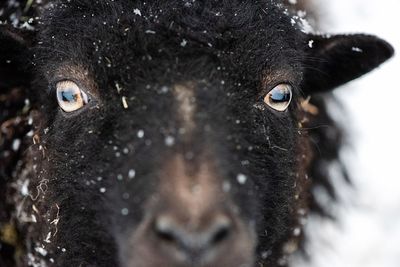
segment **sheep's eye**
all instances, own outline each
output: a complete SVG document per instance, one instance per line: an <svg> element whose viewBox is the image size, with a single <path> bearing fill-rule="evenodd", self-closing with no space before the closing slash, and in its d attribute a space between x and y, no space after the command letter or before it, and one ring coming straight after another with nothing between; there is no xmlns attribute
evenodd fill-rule
<svg viewBox="0 0 400 267"><path fill-rule="evenodd" d="M66 112L72 112L77 110L81 108L88 103L89 100L87 95L81 90L77 84L71 81L65 80L67 81L61 81L56 84L57 98L58 103L62 110Z"/></svg>
<svg viewBox="0 0 400 267"><path fill-rule="evenodd" d="M276 86L264 97L264 103L275 110L282 112L286 110L288 107L291 101L292 97L292 86L288 84L280 84Z"/></svg>

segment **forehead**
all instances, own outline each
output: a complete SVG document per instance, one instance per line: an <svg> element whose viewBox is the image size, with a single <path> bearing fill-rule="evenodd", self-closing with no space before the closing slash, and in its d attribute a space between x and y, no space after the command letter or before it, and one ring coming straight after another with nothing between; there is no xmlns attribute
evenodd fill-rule
<svg viewBox="0 0 400 267"><path fill-rule="evenodd" d="M290 18L281 8L269 1L262 3L253 3L214 1L152 1L148 2L128 1L96 1L78 0L76 1L63 1L46 10L42 20L38 58L44 62L59 64L68 61L73 65L89 65L97 70L104 68L108 75L121 74L121 69L134 74L137 79L147 79L149 74L160 72L179 74L185 73L194 76L199 73L205 74L212 67L220 67L231 73L239 71L242 77L258 77L265 71L280 71L284 69L296 69L302 61L302 33L291 24Z"/></svg>

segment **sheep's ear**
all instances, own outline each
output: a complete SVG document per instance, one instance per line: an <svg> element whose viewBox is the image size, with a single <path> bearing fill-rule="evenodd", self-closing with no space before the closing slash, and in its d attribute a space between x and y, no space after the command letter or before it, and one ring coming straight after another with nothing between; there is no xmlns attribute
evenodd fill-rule
<svg viewBox="0 0 400 267"><path fill-rule="evenodd" d="M29 84L30 80L31 58L31 50L29 49L34 40L34 32L16 29L9 25L1 25L0 28L0 90L6 88L17 86L21 86Z"/></svg>
<svg viewBox="0 0 400 267"><path fill-rule="evenodd" d="M394 54L394 50L390 44L383 40L371 35L356 34L354 35L339 35L329 36L309 35L307 42L307 56L305 70L305 75L302 86L304 93L309 94L327 91L355 79L372 70L388 59Z"/></svg>

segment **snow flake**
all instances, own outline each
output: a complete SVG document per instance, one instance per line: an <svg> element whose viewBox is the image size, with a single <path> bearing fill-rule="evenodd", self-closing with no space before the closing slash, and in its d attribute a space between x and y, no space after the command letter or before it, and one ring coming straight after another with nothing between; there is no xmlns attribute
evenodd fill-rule
<svg viewBox="0 0 400 267"><path fill-rule="evenodd" d="M30 22L24 22L20 27L21 29L25 29L31 31L33 31L35 28L28 23Z"/></svg>
<svg viewBox="0 0 400 267"><path fill-rule="evenodd" d="M164 94L168 93L169 89L168 86L162 86L160 90L160 93Z"/></svg>
<svg viewBox="0 0 400 267"><path fill-rule="evenodd" d="M118 94L122 91L123 88L120 86L118 82L115 82L115 86L117 90Z"/></svg>
<svg viewBox="0 0 400 267"><path fill-rule="evenodd" d="M187 45L187 40L185 39L184 38L180 44L183 48L184 47Z"/></svg>
<svg viewBox="0 0 400 267"><path fill-rule="evenodd" d="M299 18L300 22L300 27L302 32L305 33L312 33L314 30L310 24L307 20L303 18Z"/></svg>
<svg viewBox="0 0 400 267"><path fill-rule="evenodd" d="M363 50L357 47L352 47L352 51L360 53L364 52L363 51Z"/></svg>
<svg viewBox="0 0 400 267"><path fill-rule="evenodd" d="M122 98L122 102L124 109L127 109L129 107L127 101L127 97L123 96Z"/></svg>
<svg viewBox="0 0 400 267"><path fill-rule="evenodd" d="M231 185L229 181L224 181L222 185L222 188L224 192L229 192L231 189Z"/></svg>
<svg viewBox="0 0 400 267"><path fill-rule="evenodd" d="M272 256L272 251L270 250L266 251L263 251L261 254L262 259L267 259L271 254Z"/></svg>
<svg viewBox="0 0 400 267"><path fill-rule="evenodd" d="M129 209L125 208L123 208L122 210L121 208L121 213L123 216L127 216L129 213Z"/></svg>
<svg viewBox="0 0 400 267"><path fill-rule="evenodd" d="M28 186L29 188L30 179L29 181L28 179L24 181L22 185L20 190L22 195L24 196L28 196L29 195L29 191Z"/></svg>
<svg viewBox="0 0 400 267"><path fill-rule="evenodd" d="M128 172L128 177L129 179L133 179L136 175L136 171L134 169L130 169Z"/></svg>
<svg viewBox="0 0 400 267"><path fill-rule="evenodd" d="M36 247L35 250L37 252L41 255L45 257L48 253L44 248L40 247Z"/></svg>
<svg viewBox="0 0 400 267"><path fill-rule="evenodd" d="M167 136L164 141L166 146L170 147L174 145L175 143L175 138L172 136Z"/></svg>
<svg viewBox="0 0 400 267"><path fill-rule="evenodd" d="M245 184L247 180L247 176L241 173L239 173L236 178L237 178L238 183L241 184Z"/></svg>
<svg viewBox="0 0 400 267"><path fill-rule="evenodd" d="M142 15L140 10L136 8L136 9L133 10L134 14L139 16L143 16Z"/></svg>
<svg viewBox="0 0 400 267"><path fill-rule="evenodd" d="M50 239L52 234L53 233L49 232L46 237L44 241L46 243L51 243L51 240ZM43 256L45 256L44 254Z"/></svg>
<svg viewBox="0 0 400 267"><path fill-rule="evenodd" d="M296 236L300 236L301 232L301 228L297 227L293 230L293 235Z"/></svg>
<svg viewBox="0 0 400 267"><path fill-rule="evenodd" d="M140 129L139 131L138 129L137 136L139 138L143 138L144 136L144 130Z"/></svg>

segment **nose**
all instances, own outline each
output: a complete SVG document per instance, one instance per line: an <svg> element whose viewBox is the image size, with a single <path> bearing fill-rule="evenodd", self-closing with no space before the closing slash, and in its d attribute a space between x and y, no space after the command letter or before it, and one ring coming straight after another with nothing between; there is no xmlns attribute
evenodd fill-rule
<svg viewBox="0 0 400 267"><path fill-rule="evenodd" d="M178 220L169 214L163 214L156 217L153 227L155 235L159 242L163 242L167 246L181 253L184 259L194 262L202 261L208 256L213 253L220 247L227 243L234 233L234 224L228 215L221 214L217 214L212 217L207 219L200 224L193 224L189 222L186 223Z"/></svg>
<svg viewBox="0 0 400 267"><path fill-rule="evenodd" d="M128 267L210 267L219 266L224 267L251 266L254 261L255 244L254 225L244 218L239 207L233 203L229 195L223 191L218 176L213 168L204 163L199 166L189 166L180 155L170 160L160 180L158 190L151 198L147 204L144 216L132 234L122 239L128 241L129 246L120 245L122 249L121 260Z"/></svg>

